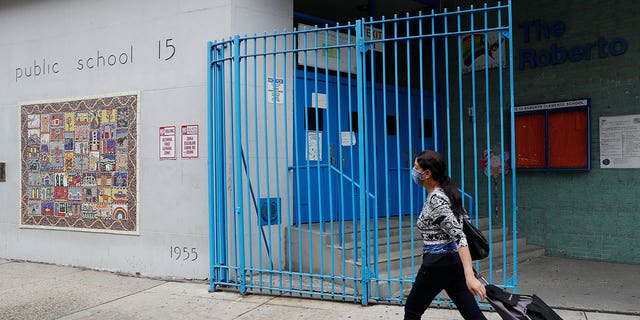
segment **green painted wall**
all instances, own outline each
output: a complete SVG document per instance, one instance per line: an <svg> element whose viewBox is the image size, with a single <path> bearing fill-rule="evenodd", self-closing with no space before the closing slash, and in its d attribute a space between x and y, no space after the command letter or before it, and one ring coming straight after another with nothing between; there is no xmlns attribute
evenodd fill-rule
<svg viewBox="0 0 640 320"><path fill-rule="evenodd" d="M514 27L515 105L584 98L590 98L592 103L591 171L571 171L517 172L518 232L526 236L529 242L544 246L550 255L631 263L640 263L640 247L635 245L640 239L640 169L600 169L600 147L598 121L601 116L640 114L640 32L636 29L640 19L640 2L622 1L544 1L515 1L513 9ZM549 50L553 43L565 48L596 42L601 38L608 42L615 38L624 38L629 46L623 55L599 58L598 48L592 49L591 59L522 70L518 68L517 54L519 49L528 48ZM517 26L522 22L538 20L549 25L558 20L564 21L566 27L563 36L536 40L534 31L530 43L524 43L524 31ZM469 136L470 120L466 120L464 146L466 168L471 168L478 159L470 156L473 149L473 138ZM500 112L494 101L498 97L490 99L491 127L495 133ZM473 102L473 93L464 89L463 102L464 107ZM468 3L445 1L447 7L458 6L468 9ZM474 94L484 109L484 90ZM498 71L494 69L490 73L490 83L497 79ZM484 149L486 137L480 134L477 139ZM451 145L455 150L460 143L458 134ZM487 197L486 187L479 191L479 197ZM471 75L463 75L463 83L470 83ZM486 178L480 175L479 185L486 185ZM456 87L459 81L455 77L448 82ZM477 109L477 118L484 117L483 110ZM465 185L474 184L471 177L465 179ZM484 86L484 70L478 85ZM481 206L488 210L485 199L481 199ZM452 158L460 158L459 150L453 153ZM458 109L459 98L451 97ZM492 144L499 140L499 135L491 138ZM452 123L452 130L458 130L459 124ZM454 177L460 172L453 170Z"/></svg>
<svg viewBox="0 0 640 320"><path fill-rule="evenodd" d="M606 58L594 58L596 49L592 49L592 59L549 66L542 68L520 70L516 68L515 87L516 104L521 104L588 97L592 102L592 128L591 151L592 170L588 172L528 172L518 173L518 197L520 230L531 242L545 246L551 255L623 262L640 263L640 249L635 245L640 239L640 169L600 169L599 117L606 116L640 114L640 34L637 29L640 10L640 3L627 1L538 1L535 5L517 0L514 6L514 27L521 21L540 19L549 22L560 20L565 21L566 31L561 37L523 43L523 29L515 29L515 50L525 47L549 49L552 43L568 48L597 41L601 38L607 41L620 37L626 39L629 47L624 54L617 56L607 54Z"/></svg>

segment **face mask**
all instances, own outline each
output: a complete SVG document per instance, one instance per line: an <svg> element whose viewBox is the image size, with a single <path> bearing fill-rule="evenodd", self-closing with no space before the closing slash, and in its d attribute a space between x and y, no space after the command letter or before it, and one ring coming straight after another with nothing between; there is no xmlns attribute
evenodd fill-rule
<svg viewBox="0 0 640 320"><path fill-rule="evenodd" d="M412 178L415 183L421 186L424 180L421 176L424 172L425 171L421 172L418 171L414 168L412 168L411 172Z"/></svg>

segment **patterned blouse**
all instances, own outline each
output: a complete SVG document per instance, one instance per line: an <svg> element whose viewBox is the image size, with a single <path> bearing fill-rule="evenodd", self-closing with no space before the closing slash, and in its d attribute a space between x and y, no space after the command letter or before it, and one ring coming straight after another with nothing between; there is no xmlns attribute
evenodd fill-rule
<svg viewBox="0 0 640 320"><path fill-rule="evenodd" d="M453 253L456 253L458 247L468 246L466 237L462 228L462 221L457 218L451 208L450 200L441 188L436 188L428 197L424 204L421 212L418 218L417 227L420 231L423 239L423 254L437 255Z"/></svg>

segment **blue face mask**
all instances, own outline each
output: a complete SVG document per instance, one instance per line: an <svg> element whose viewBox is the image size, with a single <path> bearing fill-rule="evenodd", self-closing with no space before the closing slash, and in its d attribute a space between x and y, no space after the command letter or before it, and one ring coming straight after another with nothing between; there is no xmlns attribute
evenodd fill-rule
<svg viewBox="0 0 640 320"><path fill-rule="evenodd" d="M412 178L414 182L415 183L421 186L424 180L421 176L424 172L425 171L421 172L418 171L414 168L412 168L411 172Z"/></svg>

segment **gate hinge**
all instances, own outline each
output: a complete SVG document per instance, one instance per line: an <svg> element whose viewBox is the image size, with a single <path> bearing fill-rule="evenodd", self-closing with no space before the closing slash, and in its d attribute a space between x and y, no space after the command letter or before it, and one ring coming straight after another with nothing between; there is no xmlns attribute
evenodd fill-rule
<svg viewBox="0 0 640 320"><path fill-rule="evenodd" d="M366 52L372 49L372 44L368 44L362 43L359 48L360 50L358 51L362 52Z"/></svg>
<svg viewBox="0 0 640 320"><path fill-rule="evenodd" d="M377 276L377 275L371 268L367 267L365 267L364 274L366 277L366 278L362 280L368 281L373 278L376 278Z"/></svg>

